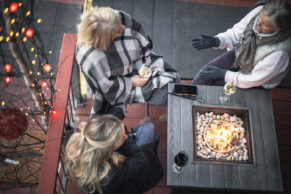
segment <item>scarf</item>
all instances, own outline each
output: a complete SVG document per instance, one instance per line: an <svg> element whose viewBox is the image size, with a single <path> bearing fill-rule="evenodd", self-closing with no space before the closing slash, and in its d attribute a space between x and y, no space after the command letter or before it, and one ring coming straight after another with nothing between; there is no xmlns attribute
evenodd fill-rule
<svg viewBox="0 0 291 194"><path fill-rule="evenodd" d="M258 15L251 19L246 28L243 34L241 41L239 45L238 50L239 51L234 63L234 67L240 67L240 72L245 73L250 72L254 67L255 66L254 61L257 47L268 44L274 44L282 41L288 38L289 37L289 33L285 31L278 31L269 36L259 36L257 32L253 30L256 29L257 19L258 21L259 13Z"/></svg>

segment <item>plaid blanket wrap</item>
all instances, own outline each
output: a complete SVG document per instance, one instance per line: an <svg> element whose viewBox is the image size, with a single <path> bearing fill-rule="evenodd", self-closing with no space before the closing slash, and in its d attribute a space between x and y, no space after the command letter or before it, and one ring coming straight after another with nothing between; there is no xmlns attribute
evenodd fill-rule
<svg viewBox="0 0 291 194"><path fill-rule="evenodd" d="M118 11L123 24L126 28L120 37L116 38L106 51L99 50L90 45L86 45L76 49L75 57L78 63L81 67L87 82L87 94L92 95L94 99L94 103L92 109L91 114L106 114L100 110L105 100L113 106L116 107L120 107L126 114L126 104L130 104L136 102L146 102L151 96L153 91L163 87L170 82L174 82L179 76L177 72L160 56L156 54L152 51L152 42L146 35L140 23L139 23L126 13ZM137 71L144 63L151 65L152 73L150 80L143 87L136 87L131 84L131 76L138 74Z"/></svg>

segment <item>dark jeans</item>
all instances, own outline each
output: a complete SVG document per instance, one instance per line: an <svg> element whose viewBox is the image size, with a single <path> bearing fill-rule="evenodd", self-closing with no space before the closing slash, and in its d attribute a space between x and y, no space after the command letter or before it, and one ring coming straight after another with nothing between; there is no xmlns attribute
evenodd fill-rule
<svg viewBox="0 0 291 194"><path fill-rule="evenodd" d="M192 81L192 85L219 85L221 86L225 84L225 81L221 79L222 80L216 80L212 81L201 79L199 75L200 71L205 70L207 70L207 67L210 66L214 66L229 70L233 71L237 71L240 69L232 67L233 64L235 60L235 54L234 50L232 50L227 52L226 52L212 60L212 61L202 67L202 68L195 76Z"/></svg>

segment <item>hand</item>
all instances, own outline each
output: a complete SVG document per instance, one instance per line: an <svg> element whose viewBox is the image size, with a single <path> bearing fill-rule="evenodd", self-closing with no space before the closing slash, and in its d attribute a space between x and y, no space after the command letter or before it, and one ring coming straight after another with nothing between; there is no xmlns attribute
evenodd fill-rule
<svg viewBox="0 0 291 194"><path fill-rule="evenodd" d="M198 50L214 47L218 47L220 46L220 42L219 38L211 36L203 35L201 35L201 38L192 39L192 47Z"/></svg>
<svg viewBox="0 0 291 194"><path fill-rule="evenodd" d="M147 78L138 75L134 75L132 78L132 84L135 86L141 86L145 85L148 81L150 77L145 77Z"/></svg>
<svg viewBox="0 0 291 194"><path fill-rule="evenodd" d="M212 81L222 79L224 80L225 75L227 70L225 69L220 68L215 66L209 66L208 65L207 70L204 70L199 73L200 78L206 80Z"/></svg>

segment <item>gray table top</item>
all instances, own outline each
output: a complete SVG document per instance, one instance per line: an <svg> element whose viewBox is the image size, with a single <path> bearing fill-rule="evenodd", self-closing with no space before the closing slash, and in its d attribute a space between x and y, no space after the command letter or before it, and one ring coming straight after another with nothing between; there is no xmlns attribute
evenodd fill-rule
<svg viewBox="0 0 291 194"><path fill-rule="evenodd" d="M219 86L197 86L198 95L196 100L187 99L169 94L168 96L168 113L167 136L167 186L176 187L199 188L251 190L268 191L281 191L283 190L275 128L271 95L269 90L259 89L237 89L237 92L233 95L228 103L221 105L218 98L223 95L223 87ZM193 135L192 122L194 117L192 114L192 105L209 105L217 107L241 107L249 110L250 118L250 128L252 135L254 160L253 164L200 162L193 159ZM183 168L183 172L178 174L172 171L172 166L174 163L174 156L181 150L186 151L189 155L189 161ZM169 84L169 93L173 90L174 84Z"/></svg>

